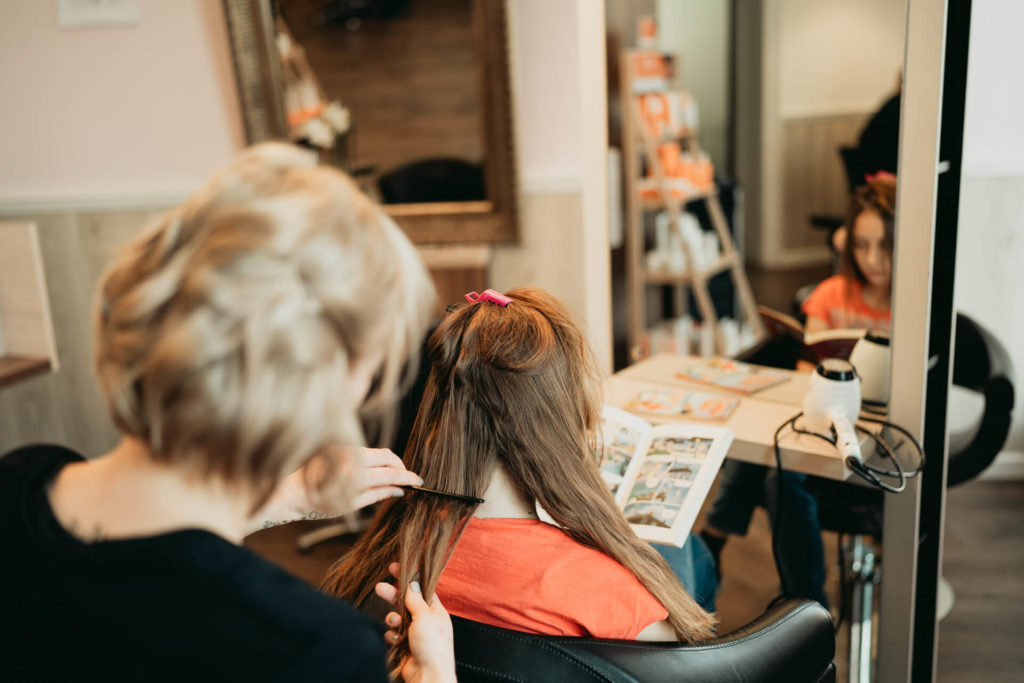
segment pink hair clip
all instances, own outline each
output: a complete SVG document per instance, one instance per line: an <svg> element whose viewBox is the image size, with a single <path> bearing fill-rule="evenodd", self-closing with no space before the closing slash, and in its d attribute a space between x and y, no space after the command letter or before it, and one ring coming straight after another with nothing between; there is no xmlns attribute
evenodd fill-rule
<svg viewBox="0 0 1024 683"><path fill-rule="evenodd" d="M508 297L492 289L486 289L483 293L479 294L475 291L465 294L465 297L468 302L475 302L484 301L493 303L503 307L513 301Z"/></svg>
<svg viewBox="0 0 1024 683"><path fill-rule="evenodd" d="M880 170L873 174L867 172L864 177L866 182L870 182L876 180L886 180L895 182L897 179L896 175L890 172L884 170Z"/></svg>

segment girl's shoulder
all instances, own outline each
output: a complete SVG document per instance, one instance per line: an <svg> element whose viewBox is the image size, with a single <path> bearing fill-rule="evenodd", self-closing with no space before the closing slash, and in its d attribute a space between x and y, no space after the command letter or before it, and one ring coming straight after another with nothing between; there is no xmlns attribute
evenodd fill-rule
<svg viewBox="0 0 1024 683"><path fill-rule="evenodd" d="M822 281L815 289L811 296L818 296L832 298L846 298L852 290L851 289L852 284L849 278L842 274L838 274L829 277Z"/></svg>
<svg viewBox="0 0 1024 683"><path fill-rule="evenodd" d="M848 279L843 275L834 275L820 282L807 298L802 307L803 311L808 314L823 317L823 311L833 308L842 306L849 296L850 287Z"/></svg>

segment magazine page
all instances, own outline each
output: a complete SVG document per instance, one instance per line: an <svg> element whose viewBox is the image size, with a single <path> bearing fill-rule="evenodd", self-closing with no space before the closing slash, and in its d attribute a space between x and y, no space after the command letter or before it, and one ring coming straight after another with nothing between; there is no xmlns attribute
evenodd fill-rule
<svg viewBox="0 0 1024 683"><path fill-rule="evenodd" d="M626 517L638 535L645 540L682 546L686 539L730 447L734 435L726 429L695 424L673 423L652 428L650 444L644 456L635 460L640 465L635 471L631 471L621 486L617 497Z"/></svg>
<svg viewBox="0 0 1024 683"><path fill-rule="evenodd" d="M730 416L739 402L739 398L735 396L725 396L693 391L679 391L653 388L639 391L631 401L624 406L625 410L661 417L680 418L692 418L710 420L724 420Z"/></svg>
<svg viewBox="0 0 1024 683"><path fill-rule="evenodd" d="M644 420L623 410L605 405L602 416L603 420L602 428L603 446L598 455L601 474L620 507L624 493L621 489L622 482L633 475L642 460L638 455L646 452L649 446L653 426Z"/></svg>
<svg viewBox="0 0 1024 683"><path fill-rule="evenodd" d="M676 378L686 381L692 381L736 392L747 395L788 380L791 375L784 371L770 369L726 358L714 357L696 361L691 365L676 373Z"/></svg>

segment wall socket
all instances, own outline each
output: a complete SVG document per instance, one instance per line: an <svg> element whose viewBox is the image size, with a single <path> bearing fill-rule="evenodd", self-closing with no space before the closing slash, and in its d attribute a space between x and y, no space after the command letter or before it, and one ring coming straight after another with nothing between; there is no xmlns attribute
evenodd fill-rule
<svg viewBox="0 0 1024 683"><path fill-rule="evenodd" d="M141 7L140 0L56 0L58 27L64 29L117 27L137 26L141 21Z"/></svg>

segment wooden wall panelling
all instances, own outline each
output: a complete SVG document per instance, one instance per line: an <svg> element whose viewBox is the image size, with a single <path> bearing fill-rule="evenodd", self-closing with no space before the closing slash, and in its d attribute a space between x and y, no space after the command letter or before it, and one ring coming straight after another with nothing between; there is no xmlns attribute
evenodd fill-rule
<svg viewBox="0 0 1024 683"><path fill-rule="evenodd" d="M30 218L37 222L42 259L45 267L57 351L62 360L59 372L30 379L0 391L0 454L23 444L45 441L67 445L89 456L101 454L117 443L118 435L111 422L92 370L94 348L92 323L96 288L102 274L122 246L141 231L161 211L122 211L116 212L54 214ZM439 313L446 304L461 301L467 291L486 289L491 250L488 246L420 248L421 253L439 290Z"/></svg>
<svg viewBox="0 0 1024 683"><path fill-rule="evenodd" d="M0 391L0 452L29 443L44 441L64 444L91 456L100 454L114 445L118 437L109 417L92 372L93 344L92 317L96 284L118 245L137 234L152 213L139 211L85 214L64 213L35 217L49 294L57 352L62 361L57 373L31 379Z"/></svg>

